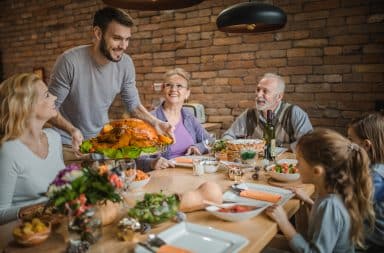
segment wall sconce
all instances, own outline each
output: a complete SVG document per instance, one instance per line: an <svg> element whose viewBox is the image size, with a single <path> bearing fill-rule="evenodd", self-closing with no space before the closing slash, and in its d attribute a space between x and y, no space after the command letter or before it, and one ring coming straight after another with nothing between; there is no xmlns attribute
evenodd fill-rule
<svg viewBox="0 0 384 253"><path fill-rule="evenodd" d="M224 32L237 33L256 33L263 32L280 29L285 26L287 19L286 15L283 10L275 6L269 4L259 3L253 1L249 1L251 2L240 3L229 7L222 11L218 16L216 22L218 29Z"/></svg>
<svg viewBox="0 0 384 253"><path fill-rule="evenodd" d="M144 10L167 10L185 8L202 2L205 0L103 0L103 2L107 5L115 7L127 9Z"/></svg>

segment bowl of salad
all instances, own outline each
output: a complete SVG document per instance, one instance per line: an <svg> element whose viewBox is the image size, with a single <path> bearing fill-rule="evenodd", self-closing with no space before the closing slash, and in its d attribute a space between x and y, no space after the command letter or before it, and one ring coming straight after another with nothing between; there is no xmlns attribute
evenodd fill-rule
<svg viewBox="0 0 384 253"><path fill-rule="evenodd" d="M279 161L275 164L271 165L267 168L269 171L269 175L274 179L278 181L285 182L289 182L298 180L300 178L300 174L298 169L296 165L297 164L297 160L290 159L294 162L281 162Z"/></svg>
<svg viewBox="0 0 384 253"><path fill-rule="evenodd" d="M166 221L175 216L178 210L179 202L176 195L166 195L160 192L161 193L146 193L143 200L136 203L136 205L128 211L128 216L136 219L142 223L148 223L152 225L156 225Z"/></svg>

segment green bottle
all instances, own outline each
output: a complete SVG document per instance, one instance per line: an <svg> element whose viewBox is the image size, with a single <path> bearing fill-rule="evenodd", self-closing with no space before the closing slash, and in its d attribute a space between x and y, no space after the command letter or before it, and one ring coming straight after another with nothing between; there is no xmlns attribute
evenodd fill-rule
<svg viewBox="0 0 384 253"><path fill-rule="evenodd" d="M265 125L263 133L263 137L266 143L265 144L264 158L270 160L274 160L276 155L275 151L276 147L275 132L275 128L273 122L273 114L272 110L268 110L267 113L267 121Z"/></svg>

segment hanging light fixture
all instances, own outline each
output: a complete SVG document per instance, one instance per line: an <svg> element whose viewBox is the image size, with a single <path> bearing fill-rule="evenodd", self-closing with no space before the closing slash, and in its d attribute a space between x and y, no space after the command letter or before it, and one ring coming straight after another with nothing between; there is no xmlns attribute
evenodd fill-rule
<svg viewBox="0 0 384 253"><path fill-rule="evenodd" d="M280 29L285 26L287 19L286 15L283 10L275 6L269 4L259 3L253 1L249 1L251 2L240 3L229 7L221 12L217 18L216 22L217 26L220 30L224 32L237 33L256 33L263 32Z"/></svg>
<svg viewBox="0 0 384 253"><path fill-rule="evenodd" d="M127 9L144 10L167 10L185 8L202 2L205 0L103 0L104 3L110 6Z"/></svg>

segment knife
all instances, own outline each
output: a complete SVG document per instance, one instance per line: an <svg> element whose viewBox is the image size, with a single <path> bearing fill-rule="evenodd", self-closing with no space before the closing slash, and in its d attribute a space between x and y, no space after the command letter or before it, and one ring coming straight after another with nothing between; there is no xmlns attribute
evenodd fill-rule
<svg viewBox="0 0 384 253"><path fill-rule="evenodd" d="M148 250L152 253L156 253L156 251L150 246L146 243L140 242L138 242L139 245Z"/></svg>
<svg viewBox="0 0 384 253"><path fill-rule="evenodd" d="M282 196L278 194L265 192L263 191L253 190L243 189L238 187L238 184L235 184L231 185L231 190L241 197L249 198L257 200L270 202L275 203L279 202L281 200Z"/></svg>

